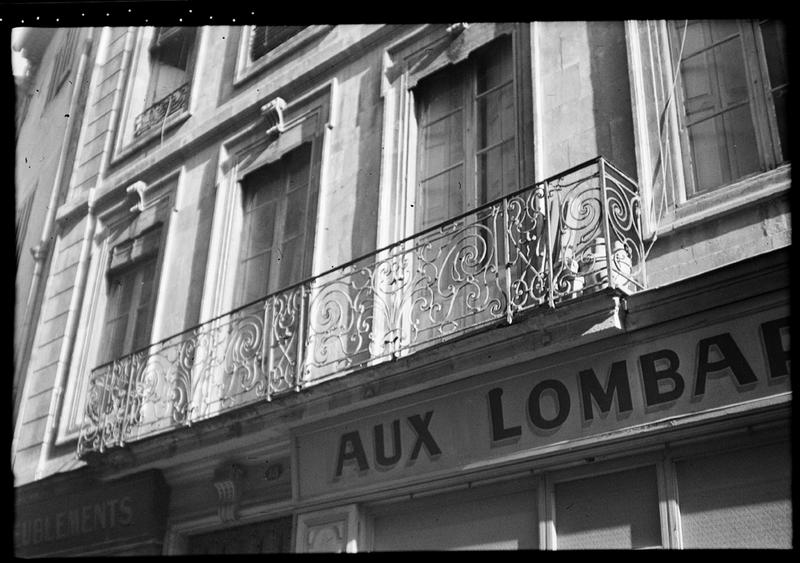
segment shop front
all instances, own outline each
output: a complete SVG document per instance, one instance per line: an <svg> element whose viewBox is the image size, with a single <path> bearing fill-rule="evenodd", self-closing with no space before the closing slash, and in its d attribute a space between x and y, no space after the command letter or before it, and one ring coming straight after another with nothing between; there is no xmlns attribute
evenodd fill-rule
<svg viewBox="0 0 800 563"><path fill-rule="evenodd" d="M787 294L777 293L686 314L537 360L514 365L294 429L298 509L295 551L337 550L658 548L663 547L791 547L791 501L789 315ZM641 324L631 312L630 325Z"/></svg>
<svg viewBox="0 0 800 563"><path fill-rule="evenodd" d="M84 469L30 484L16 489L14 530L16 555L22 557L98 555L156 555L161 553L168 508L169 491L160 472L152 470L114 481L102 482L91 476Z"/></svg>

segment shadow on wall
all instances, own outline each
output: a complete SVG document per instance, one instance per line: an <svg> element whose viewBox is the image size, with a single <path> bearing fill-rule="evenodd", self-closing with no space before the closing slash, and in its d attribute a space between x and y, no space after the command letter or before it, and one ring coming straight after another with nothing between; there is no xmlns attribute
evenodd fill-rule
<svg viewBox="0 0 800 563"><path fill-rule="evenodd" d="M593 109L598 153L606 158L623 172L632 178L637 179L631 99L624 22L587 22L586 26L590 60L590 78L593 90Z"/></svg>

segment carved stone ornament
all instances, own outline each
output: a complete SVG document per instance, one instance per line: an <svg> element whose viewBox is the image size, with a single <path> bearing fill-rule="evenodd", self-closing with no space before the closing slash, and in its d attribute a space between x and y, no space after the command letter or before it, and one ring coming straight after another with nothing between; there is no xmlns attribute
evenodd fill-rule
<svg viewBox="0 0 800 563"><path fill-rule="evenodd" d="M219 517L222 522L229 522L238 519L237 511L241 496L242 480L244 473L242 467L236 464L230 463L222 466L215 471L214 476L214 483L218 496L218 513Z"/></svg>
<svg viewBox="0 0 800 563"><path fill-rule="evenodd" d="M135 213L143 211L144 207L144 195L147 188L147 184L143 181L140 180L131 185L126 188L126 192L129 194L135 194L137 199L136 204L131 207L130 210L131 212Z"/></svg>
<svg viewBox="0 0 800 563"><path fill-rule="evenodd" d="M267 126L266 135L271 136L280 134L284 129L284 117L283 113L288 104L282 98L278 97L261 107L261 113L265 120Z"/></svg>

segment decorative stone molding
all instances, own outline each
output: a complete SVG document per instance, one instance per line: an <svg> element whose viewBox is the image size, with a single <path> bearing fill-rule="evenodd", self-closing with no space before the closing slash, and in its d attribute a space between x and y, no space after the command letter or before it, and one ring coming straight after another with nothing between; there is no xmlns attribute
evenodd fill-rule
<svg viewBox="0 0 800 563"><path fill-rule="evenodd" d="M278 135L284 131L284 117L283 113L287 106L286 101L278 97L261 107L261 113L267 125L266 136L271 136Z"/></svg>
<svg viewBox="0 0 800 563"><path fill-rule="evenodd" d="M145 182L140 180L131 185L126 188L126 192L129 194L136 194L137 200L136 204L130 208L130 212L137 213L143 211L145 206L144 199L145 192L148 186Z"/></svg>
<svg viewBox="0 0 800 563"><path fill-rule="evenodd" d="M237 511L241 496L242 480L244 473L243 468L237 464L233 463L226 463L214 472L214 483L218 496L218 515L221 522L229 522L238 519Z"/></svg>
<svg viewBox="0 0 800 563"><path fill-rule="evenodd" d="M296 542L296 553L318 553L323 552L346 553L353 553L364 547L363 534L364 527L359 524L359 511L357 505L353 504L337 508L299 515Z"/></svg>

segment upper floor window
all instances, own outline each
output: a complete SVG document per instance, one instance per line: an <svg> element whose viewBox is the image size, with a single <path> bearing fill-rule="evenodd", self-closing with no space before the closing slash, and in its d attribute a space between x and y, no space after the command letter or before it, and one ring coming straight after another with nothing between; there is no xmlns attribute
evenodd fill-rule
<svg viewBox="0 0 800 563"><path fill-rule="evenodd" d="M188 115L191 89L191 79L195 59L197 28L183 27L151 27L139 29L130 68L123 119L117 146L118 151L137 142L162 134L166 127L175 123Z"/></svg>
<svg viewBox="0 0 800 563"><path fill-rule="evenodd" d="M510 37L504 37L478 52L467 61L422 80L415 91L418 124L416 202L415 230L419 231L481 205L519 188L519 163L516 147L517 127L512 50Z"/></svg>
<svg viewBox="0 0 800 563"><path fill-rule="evenodd" d="M304 29L307 26L253 26L251 31L249 53L251 61L256 61Z"/></svg>
<svg viewBox="0 0 800 563"><path fill-rule="evenodd" d="M78 44L79 28L66 28L63 39L56 54L48 88L46 101L48 102L56 96L60 90L71 70Z"/></svg>
<svg viewBox="0 0 800 563"><path fill-rule="evenodd" d="M101 349L104 356L100 363L111 361L145 346L149 343L156 291L155 286L157 257L161 230L159 226L133 239L120 244L112 250L108 275L108 289L106 318L103 333L104 344Z"/></svg>
<svg viewBox="0 0 800 563"><path fill-rule="evenodd" d="M476 208L533 182L533 115L529 26L525 24L474 24L467 26L421 26L412 30L385 52L383 92L385 123L382 155L384 174L380 201L378 246L386 245Z"/></svg>
<svg viewBox="0 0 800 563"><path fill-rule="evenodd" d="M242 28L239 52L236 66L234 82L238 83L292 54L297 53L300 49L331 28L327 25L312 25L308 26L246 26Z"/></svg>
<svg viewBox="0 0 800 563"><path fill-rule="evenodd" d="M243 223L237 284L238 302L245 304L300 281L311 275L311 249L313 245L314 230L313 217L309 217L309 211L314 205L310 198L314 190L309 187L311 176L311 143L306 143L284 155L276 162L267 165L246 176L242 183Z"/></svg>
<svg viewBox="0 0 800 563"><path fill-rule="evenodd" d="M786 160L788 155L788 122L786 114L788 80L784 26L776 21L744 22L726 21L709 21L672 22L670 39L679 67L681 108L678 114L683 148L687 197L731 183L750 174L771 168Z"/></svg>

